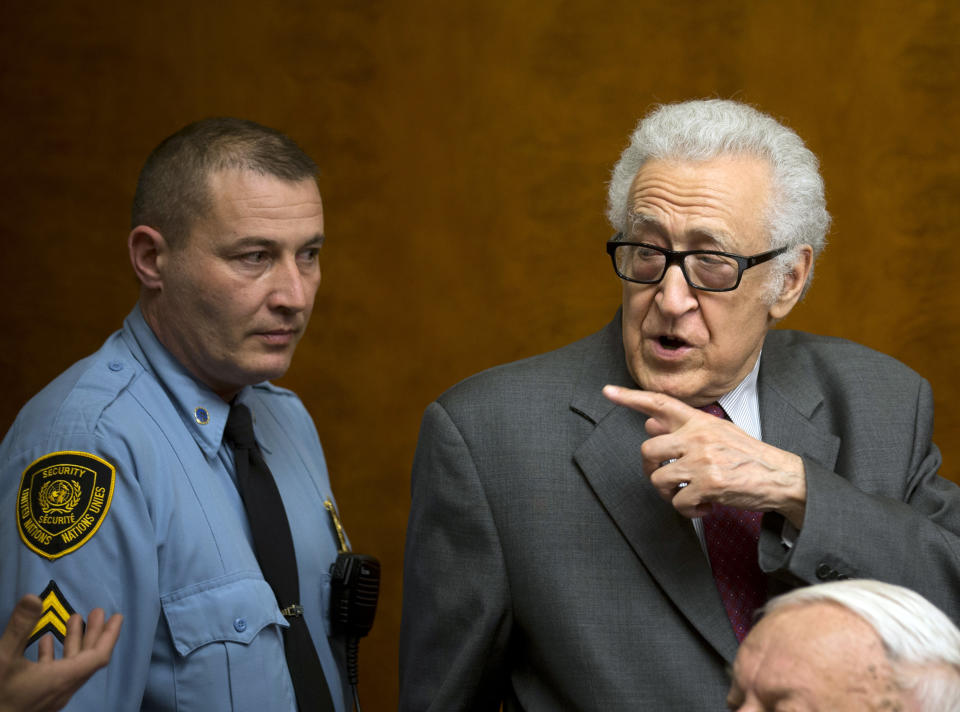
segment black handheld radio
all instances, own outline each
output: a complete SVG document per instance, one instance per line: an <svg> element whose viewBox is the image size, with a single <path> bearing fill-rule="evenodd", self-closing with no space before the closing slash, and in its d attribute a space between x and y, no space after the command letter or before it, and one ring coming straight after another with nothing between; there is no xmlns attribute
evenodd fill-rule
<svg viewBox="0 0 960 712"><path fill-rule="evenodd" d="M346 648L347 677L352 691L356 712L361 712L357 688L358 680L358 649L359 639L367 635L372 627L378 602L381 567L379 561L373 556L349 552L338 515L329 500L324 504L331 516L340 544L340 552L331 568L331 592L329 613L332 635L344 637Z"/></svg>

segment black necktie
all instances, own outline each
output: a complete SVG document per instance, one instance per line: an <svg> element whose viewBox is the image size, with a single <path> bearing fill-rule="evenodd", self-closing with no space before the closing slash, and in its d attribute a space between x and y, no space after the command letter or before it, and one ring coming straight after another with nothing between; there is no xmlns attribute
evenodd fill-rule
<svg viewBox="0 0 960 712"><path fill-rule="evenodd" d="M238 486L247 514L253 537L255 553L263 575L275 594L278 605L290 624L284 631L284 648L299 710L303 712L333 712L334 708L326 680L300 605L299 582L293 542L283 503L273 477L255 441L250 413L246 405L236 404L231 407L223 437L233 445Z"/></svg>

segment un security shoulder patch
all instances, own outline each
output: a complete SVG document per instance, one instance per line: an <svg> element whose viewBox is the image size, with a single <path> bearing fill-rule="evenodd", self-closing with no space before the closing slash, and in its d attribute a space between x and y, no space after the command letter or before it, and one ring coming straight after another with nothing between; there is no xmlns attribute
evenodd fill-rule
<svg viewBox="0 0 960 712"><path fill-rule="evenodd" d="M90 540L101 524L111 504L116 472L115 467L100 457L84 452L62 451L48 454L35 461L24 471L17 497L17 518L20 535L25 545L38 554L52 560L74 551Z"/></svg>

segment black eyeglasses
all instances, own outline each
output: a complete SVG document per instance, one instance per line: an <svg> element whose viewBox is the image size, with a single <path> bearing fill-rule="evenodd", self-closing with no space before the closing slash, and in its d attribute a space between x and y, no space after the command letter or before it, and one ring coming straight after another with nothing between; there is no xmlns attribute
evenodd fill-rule
<svg viewBox="0 0 960 712"><path fill-rule="evenodd" d="M606 251L610 255L617 275L624 280L644 284L655 284L661 282L671 264L678 264L688 285L699 290L715 292L731 291L737 288L745 270L770 260L788 250L786 246L748 257L719 251L703 250L675 251L645 243L621 241L622 233L617 233L606 245Z"/></svg>

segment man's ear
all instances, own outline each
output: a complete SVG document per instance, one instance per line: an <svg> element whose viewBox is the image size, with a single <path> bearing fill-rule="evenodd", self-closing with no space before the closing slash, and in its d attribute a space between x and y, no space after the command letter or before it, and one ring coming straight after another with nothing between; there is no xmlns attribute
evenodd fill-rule
<svg viewBox="0 0 960 712"><path fill-rule="evenodd" d="M802 295L813 264L813 249L808 245L801 245L797 251L797 256L789 271L784 276L783 286L780 294L770 306L769 314L775 320L779 320L787 316Z"/></svg>
<svg viewBox="0 0 960 712"><path fill-rule="evenodd" d="M130 259L135 273L142 286L148 289L162 289L163 283L163 269L168 257L170 248L161 233L150 227L142 225L133 228L128 238L128 247Z"/></svg>

